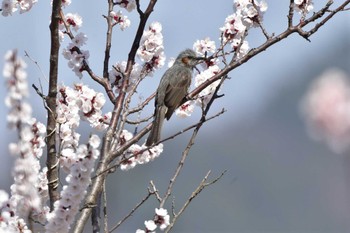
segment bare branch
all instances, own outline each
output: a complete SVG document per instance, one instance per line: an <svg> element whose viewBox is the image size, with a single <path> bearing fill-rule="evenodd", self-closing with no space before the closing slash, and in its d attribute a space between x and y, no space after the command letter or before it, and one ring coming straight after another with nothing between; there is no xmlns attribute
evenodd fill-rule
<svg viewBox="0 0 350 233"><path fill-rule="evenodd" d="M217 177L213 180L209 182L206 182L211 172L212 171L208 171L204 178L203 178L201 182L185 203L182 207L177 214L173 213L173 217L172 221L165 231L165 232L169 232L173 227L177 220L180 216L185 210L194 198L198 196L203 190L206 187L215 183L222 178L227 171L226 169L225 171L221 173L221 175Z"/></svg>

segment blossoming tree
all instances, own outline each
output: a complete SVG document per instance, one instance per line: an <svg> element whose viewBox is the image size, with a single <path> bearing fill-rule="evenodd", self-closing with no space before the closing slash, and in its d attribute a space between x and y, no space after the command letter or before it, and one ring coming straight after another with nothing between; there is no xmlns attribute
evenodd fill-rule
<svg viewBox="0 0 350 233"><path fill-rule="evenodd" d="M219 180L221 176L208 181L210 173L206 175L196 189L178 212L165 209L175 183L197 135L204 123L224 113L225 109L213 115L208 115L209 110L217 98L224 97L217 92L227 79L228 73L295 32L307 40L335 15L347 10L350 4L350 0L334 2L329 0L319 9L314 9L312 0L290 0L289 7L286 11L286 29L278 34L269 34L263 23L263 15L268 12L268 4L262 0L233 0L234 12L224 19L217 41L206 38L195 40L192 48L203 61L197 68L194 79L194 89L190 91L180 107L175 111L178 116L189 117L195 108L200 108L203 114L197 123L149 147L145 146L144 137L152 127L151 116L131 120L131 116L139 115L156 94L151 95L135 106L132 101L140 91L140 84L165 64L165 56L161 22L147 22L156 4L157 0L150 0L142 7L139 0L106 0L107 13L104 17L107 25L105 49L102 72L93 70L89 64L90 51L86 50L88 35L81 31L82 19L78 14L69 13L70 0L53 0L50 26L51 42L48 93L44 93L34 85L35 90L43 100L43 106L47 111L47 123L39 122L32 117L32 108L27 101L28 87L25 68L26 64L14 50L6 53L3 74L9 91L4 104L9 108L8 120L9 126L18 132L18 142L10 144L9 149L16 158L13 170L14 181L9 195L4 191L0 191L0 228L2 232L32 232L39 228L48 232L83 232L88 219L92 214L94 232L99 232L101 227L107 232L115 230L153 195L160 203L154 207L155 211L140 229L135 228L136 232L170 231L179 217L191 202L203 189ZM167 150L162 143L180 135L185 131L192 131L192 135L185 149L166 190L163 196L151 181L147 196L115 226L109 229L107 221L101 226L100 217L96 212L103 207L101 200L107 176L117 169L130 170L136 166L151 162ZM131 25L128 15L134 13L140 17L135 35L126 60L111 64L110 59L113 32L118 29L125 30ZM37 0L2 0L1 12L3 16L15 16L16 12L24 13L29 11L38 4ZM80 82L72 86L61 84L58 78L58 59L61 55L65 58L73 76L77 76ZM87 121L93 129L101 131L102 138L92 133L87 143L81 142L80 135L77 131L81 121ZM258 29L266 40L259 46L252 49L249 45L249 35L253 28ZM105 92L98 92L83 83L86 78L92 79L103 88ZM126 125L144 125L133 133L126 130ZM40 161L45 153L46 167L40 167ZM108 100L113 105L113 109L103 108ZM68 45L63 47L63 42Z"/></svg>

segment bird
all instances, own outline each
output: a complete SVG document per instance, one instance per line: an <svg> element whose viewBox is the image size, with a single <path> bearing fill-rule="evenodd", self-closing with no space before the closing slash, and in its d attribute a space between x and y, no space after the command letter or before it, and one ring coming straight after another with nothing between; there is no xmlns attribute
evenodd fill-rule
<svg viewBox="0 0 350 233"><path fill-rule="evenodd" d="M183 100L186 96L191 83L193 68L204 58L197 57L195 52L191 49L186 49L179 54L175 60L174 64L167 70L162 77L156 92L155 101L155 109L151 131L146 141L145 145L149 147L156 143L160 140L162 126L165 118L166 118L168 121L176 109L180 106Z"/></svg>

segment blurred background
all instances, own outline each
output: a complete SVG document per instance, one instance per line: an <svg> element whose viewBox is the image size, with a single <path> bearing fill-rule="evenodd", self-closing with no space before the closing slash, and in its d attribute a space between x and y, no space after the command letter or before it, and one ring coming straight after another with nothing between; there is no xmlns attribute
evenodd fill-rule
<svg viewBox="0 0 350 233"><path fill-rule="evenodd" d="M213 179L227 169L225 176L215 184L206 188L190 205L175 226L173 232L221 232L254 233L291 232L341 233L350 232L350 152L334 153L326 144L312 140L308 134L300 105L311 82L329 68L336 67L350 73L350 16L346 11L336 16L307 41L296 34L276 44L229 74L231 79L226 82L221 91L225 96L216 101L209 115L214 114L224 108L228 110L225 114L205 124L200 132L174 188L175 209L179 210L209 170ZM159 21L163 27L164 45L167 58L174 57L185 48L192 48L193 43L208 36L219 44L220 28L228 15L233 13L232 1L220 1L198 0L190 1L181 0L177 1L159 1L148 22ZM181 137L165 143L163 154L153 162L126 172L118 171L108 177L109 221L111 227L128 213L147 194L148 181L153 180L160 193L164 193L190 136L189 132ZM16 48L23 57L25 50L39 65L47 76L49 69L49 54L50 42L49 35L50 3L40 0L29 13L21 15L17 12L11 17L0 17L0 56L3 57L7 50ZM64 12L80 13L83 18L82 32L86 33L89 39L83 48L90 51L89 63L96 73L102 74L106 25L103 16L107 10L106 3L75 0ZM8 130L6 124L6 109L4 104L0 104L0 148L2 148L0 188L8 191L12 180L11 174L12 160L7 148L9 143L16 140L16 134ZM130 12L122 11L131 19L131 27L122 32L116 27L113 35L111 64L126 59L138 21L137 11ZM268 1L269 8L264 17L264 24L268 32L278 34L287 28L288 1ZM118 232L134 232L139 228L143 228L143 222L153 217L157 202L153 199L142 206L140 210L120 228ZM174 117L164 125L163 137L169 136L181 129L198 121L201 112L198 108L192 117L184 119ZM65 59L61 56L59 76L62 83L84 82L100 91L104 91L86 75L80 81L69 69ZM155 91L165 67L146 80L139 93L141 97L146 98ZM29 83L38 85L41 78L45 94L48 85L34 63L26 58ZM31 90L30 101L33 105L35 117L46 122L45 111L40 98ZM265 39L256 28L247 38L251 47L259 46ZM6 94L5 83L0 88L0 99L4 99ZM88 134L86 123L82 123L82 132ZM153 103L146 107L149 115L153 110ZM319 9L324 3L317 3L314 10ZM111 105L106 105L105 112L110 111Z"/></svg>

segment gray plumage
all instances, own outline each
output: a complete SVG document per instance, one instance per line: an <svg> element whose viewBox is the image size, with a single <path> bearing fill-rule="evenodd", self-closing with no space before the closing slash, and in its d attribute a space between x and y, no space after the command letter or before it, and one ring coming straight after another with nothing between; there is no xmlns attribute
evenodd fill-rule
<svg viewBox="0 0 350 233"><path fill-rule="evenodd" d="M156 93L155 100L155 111L153 123L151 131L148 137L146 142L146 146L150 146L159 141L160 139L161 131L164 119L169 120L173 113L180 105L187 94L191 83L193 69L198 62L199 58L197 58L195 53L192 49L187 49L180 53L176 59L172 67L167 70L162 77Z"/></svg>

